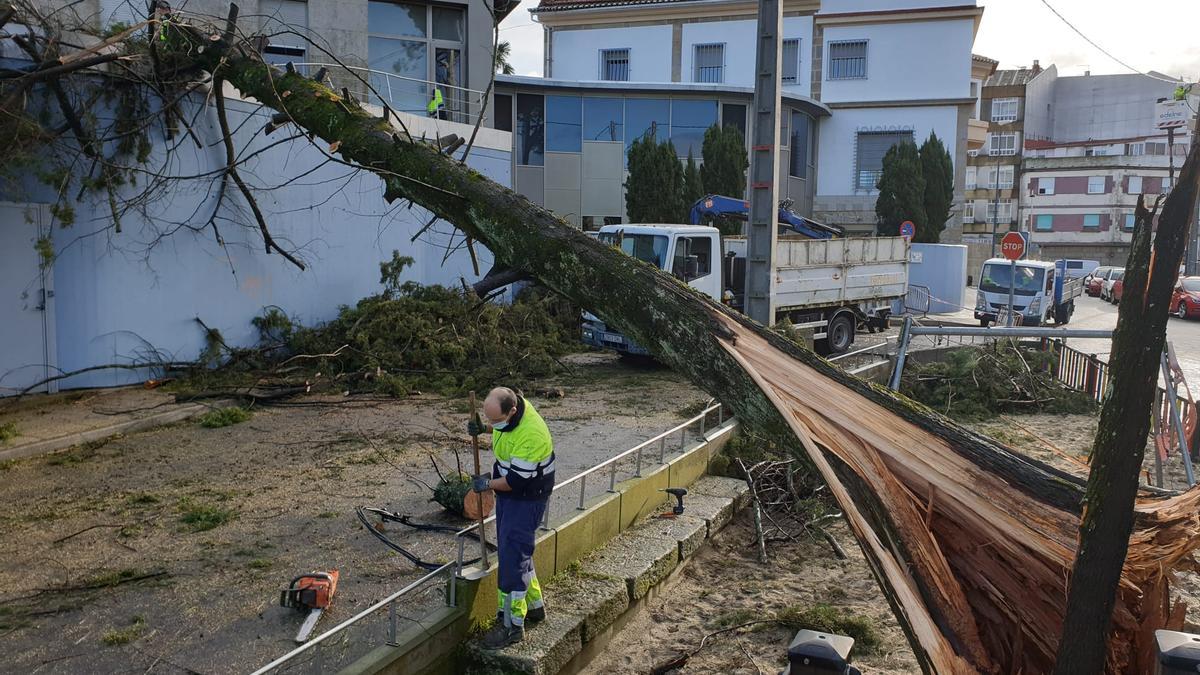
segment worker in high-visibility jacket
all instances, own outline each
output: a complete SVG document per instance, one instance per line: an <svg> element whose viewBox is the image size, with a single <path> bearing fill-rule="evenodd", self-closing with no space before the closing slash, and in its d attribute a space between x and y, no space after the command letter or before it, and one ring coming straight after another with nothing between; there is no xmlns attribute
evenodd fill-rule
<svg viewBox="0 0 1200 675"><path fill-rule="evenodd" d="M444 114L445 110L444 99L440 87L434 86L433 94L427 105L427 112L429 117L433 117L441 119L445 118Z"/></svg>
<svg viewBox="0 0 1200 675"><path fill-rule="evenodd" d="M484 648L499 649L523 640L525 621L536 622L545 619L544 597L532 561L536 532L542 520L554 484L555 458L551 435L543 419L529 402L511 389L501 386L490 392L483 405L487 427L476 414L468 424L468 432L475 436L491 428L495 461L490 476L476 476L472 482L475 492L495 490L498 557L498 607L496 624L482 639Z"/></svg>

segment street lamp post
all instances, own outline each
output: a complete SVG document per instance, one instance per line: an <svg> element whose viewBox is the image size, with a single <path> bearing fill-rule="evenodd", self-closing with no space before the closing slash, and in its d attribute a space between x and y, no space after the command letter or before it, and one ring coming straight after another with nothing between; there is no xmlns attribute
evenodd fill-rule
<svg viewBox="0 0 1200 675"><path fill-rule="evenodd" d="M997 152L994 179L994 184L995 194L993 206L992 231L991 236L992 241L991 258L996 258L996 239L998 220L998 207L1000 195L1000 159L1001 155Z"/></svg>

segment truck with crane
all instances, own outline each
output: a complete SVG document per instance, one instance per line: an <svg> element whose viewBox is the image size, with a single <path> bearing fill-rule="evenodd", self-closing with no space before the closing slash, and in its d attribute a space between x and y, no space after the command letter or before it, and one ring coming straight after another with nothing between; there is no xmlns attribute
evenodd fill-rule
<svg viewBox="0 0 1200 675"><path fill-rule="evenodd" d="M906 295L908 284L908 242L899 237L843 238L841 229L797 215L785 204L780 209L781 234L777 242L773 288L776 323L786 320L795 328L812 328L817 350L830 355L849 350L860 327L872 331L886 327L892 304ZM620 248L626 253L670 273L702 293L739 311L743 309L747 239L741 236L722 236L717 228L696 223L715 216L745 219L748 209L746 201L710 195L697 202L691 213L692 224L623 224L603 226L597 235L601 241ZM647 351L590 313L584 313L583 342L596 347L612 349L624 355L647 355Z"/></svg>

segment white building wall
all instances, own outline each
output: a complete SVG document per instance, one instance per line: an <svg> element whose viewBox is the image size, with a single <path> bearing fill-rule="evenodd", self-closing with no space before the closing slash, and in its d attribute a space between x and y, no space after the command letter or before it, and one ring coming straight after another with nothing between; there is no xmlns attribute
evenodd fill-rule
<svg viewBox="0 0 1200 675"><path fill-rule="evenodd" d="M230 99L228 108L236 147L246 156L263 151L240 169L254 187L279 186L255 191L257 200L276 240L306 262L308 269L300 271L278 255L264 254L262 239L241 195L230 187L220 213L224 246L217 245L211 230L179 228L174 234L159 238L161 232L178 222L201 228L216 206L216 173L225 163L213 107L207 105L191 126L205 146L200 151L183 144L167 163L159 140L148 166L169 165L173 175L209 175L204 179L175 181L143 212L127 211L121 233L113 232L108 202L98 197L76 204L76 222L69 228L53 227L56 341L57 366L65 372L103 364L195 359L206 344L196 317L220 332L227 345L253 347L258 337L250 320L273 305L307 325L335 318L338 308L379 292L379 263L391 258L393 249L415 259L402 278L425 284L457 285L477 279L465 249L443 260L452 227L440 222L413 243L409 239L429 221L429 212L417 206L409 209L383 201L383 183L377 176L328 163L324 154L303 138L264 150L290 131L285 128L268 137L260 132L272 112L254 103ZM482 128L467 164L505 186L511 185L510 134ZM69 378L61 383L62 388L121 385L145 380L146 371L104 370ZM400 114L414 135L469 134L472 127ZM37 254L32 246L0 249L0 269ZM482 272L490 268L494 258L484 247L476 245ZM42 192L28 197L50 202L54 195ZM0 287L0 294L22 293L22 288ZM0 368L0 390L7 386ZM11 348L0 342L0 353Z"/></svg>
<svg viewBox="0 0 1200 675"><path fill-rule="evenodd" d="M725 84L749 87L754 87L755 50L757 22L751 20L694 23L682 25L681 66L681 81L694 82L694 62L695 46L699 44L723 43L725 47ZM796 84L784 86L785 90L808 96L811 91L811 73L813 20L811 16L784 18L782 39L800 39L800 56Z"/></svg>
<svg viewBox="0 0 1200 675"><path fill-rule="evenodd" d="M974 37L974 22L968 18L962 20L827 26L824 30L824 68L821 99L826 103L877 101L901 101L923 99L956 99L970 97L971 53ZM834 41L867 40L867 78L829 81L829 45Z"/></svg>
<svg viewBox="0 0 1200 675"><path fill-rule="evenodd" d="M818 173L817 196L852 195L876 195L875 191L855 191L857 131L879 131L895 129L912 129L914 142L919 146L933 130L941 140L952 158L957 157L956 148L958 110L956 106L917 107L902 107L851 109L837 109L831 117L821 119L820 127L820 165Z"/></svg>
<svg viewBox="0 0 1200 675"><path fill-rule="evenodd" d="M652 82L670 82L672 74L672 27L668 25L595 29L556 29L552 32L551 43L552 62L547 76L555 79L593 81L599 79L600 50L627 48L631 51L629 81ZM753 62L753 50L751 50L751 66Z"/></svg>

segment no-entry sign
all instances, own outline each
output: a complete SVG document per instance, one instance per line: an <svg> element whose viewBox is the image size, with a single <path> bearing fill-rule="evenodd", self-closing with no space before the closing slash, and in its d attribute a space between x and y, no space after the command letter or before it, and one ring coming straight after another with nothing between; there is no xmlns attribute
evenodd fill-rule
<svg viewBox="0 0 1200 675"><path fill-rule="evenodd" d="M1001 238L1001 251L1004 258L1013 261L1020 259L1024 256L1026 247L1025 237L1019 232L1008 232Z"/></svg>

